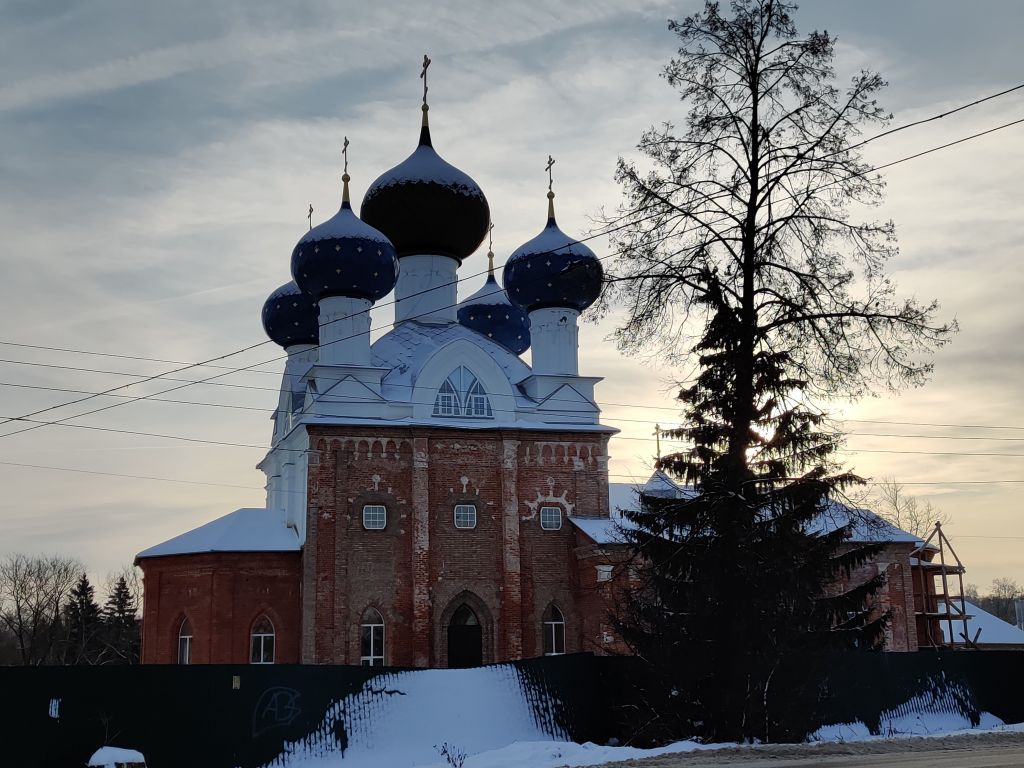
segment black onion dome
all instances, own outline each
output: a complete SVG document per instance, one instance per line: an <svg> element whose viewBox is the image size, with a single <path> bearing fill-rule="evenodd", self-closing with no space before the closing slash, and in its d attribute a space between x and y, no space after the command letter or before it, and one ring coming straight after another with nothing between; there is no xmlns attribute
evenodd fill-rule
<svg viewBox="0 0 1024 768"><path fill-rule="evenodd" d="M364 221L380 230L392 241L399 257L421 254L448 256L460 262L475 251L484 239L490 220L489 205L481 189L471 177L442 159L432 147L428 125L423 124L419 145L406 160L383 174L370 185L361 203L361 215Z"/></svg>
<svg viewBox="0 0 1024 768"><path fill-rule="evenodd" d="M601 262L590 248L562 232L555 222L553 207L549 205L549 216L547 224L540 234L515 250L504 266L503 279L510 301L528 311L549 307L568 308L581 312L594 303L600 294L603 276Z"/></svg>
<svg viewBox="0 0 1024 768"><path fill-rule="evenodd" d="M284 348L297 344L308 344L317 345L319 341L318 308L315 299L302 291L294 281L290 281L273 292L264 303L261 315L262 323L266 333L272 341Z"/></svg>
<svg viewBox="0 0 1024 768"><path fill-rule="evenodd" d="M493 274L490 273L483 287L460 304L457 311L458 323L486 336L518 355L526 351L530 345L530 322L526 312L510 302L506 293L498 284Z"/></svg>
<svg viewBox="0 0 1024 768"><path fill-rule="evenodd" d="M342 296L376 301L387 295L397 283L398 264L394 247L385 235L356 217L349 202L346 173L342 207L333 217L313 228L301 238L292 253L291 268L292 276L303 291L318 299L333 296Z"/></svg>

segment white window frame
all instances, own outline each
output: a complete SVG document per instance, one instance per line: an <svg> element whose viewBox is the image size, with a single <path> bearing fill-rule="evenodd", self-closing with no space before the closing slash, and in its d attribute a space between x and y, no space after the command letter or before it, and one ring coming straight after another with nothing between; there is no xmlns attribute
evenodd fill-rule
<svg viewBox="0 0 1024 768"><path fill-rule="evenodd" d="M540 523L542 529L548 531L560 530L562 527L562 511L561 507L555 506L542 506L539 513ZM557 525L553 525L548 521L545 520L545 512L550 512L553 511L557 514Z"/></svg>
<svg viewBox="0 0 1024 768"><path fill-rule="evenodd" d="M187 618L183 619L179 628L177 648L178 648L178 664L183 665L188 665L192 664L192 648L194 636L190 620ZM185 634L186 624L189 632Z"/></svg>
<svg viewBox="0 0 1024 768"><path fill-rule="evenodd" d="M465 366L460 365L447 377L438 390L433 409L432 415L446 417L494 418L489 396L482 383L472 371Z"/></svg>
<svg viewBox="0 0 1024 768"><path fill-rule="evenodd" d="M386 528L387 524L387 506L379 504L365 504L362 509L362 523L365 530L382 530ZM375 516L378 509L382 511L380 518L381 525L370 525L368 522L368 513ZM377 522L374 516L373 522Z"/></svg>
<svg viewBox="0 0 1024 768"><path fill-rule="evenodd" d="M276 659L276 630L270 618L263 614L255 624L250 636L250 664L274 664ZM260 632L256 631L264 621L270 626L270 632ZM270 646L270 659L266 660L267 643L268 639ZM258 643L259 651L257 660L252 659Z"/></svg>
<svg viewBox="0 0 1024 768"><path fill-rule="evenodd" d="M453 520L455 528L462 530L466 530L475 529L477 525L477 509L475 504L455 504L453 512ZM460 525L460 511L465 515L471 515L471 524L467 524Z"/></svg>
<svg viewBox="0 0 1024 768"><path fill-rule="evenodd" d="M365 612L360 627L360 665L365 666L383 666L385 654L385 627L383 616L375 609L371 608ZM367 650L363 646L363 634L369 630L369 654L363 652Z"/></svg>
<svg viewBox="0 0 1024 768"><path fill-rule="evenodd" d="M613 566L608 564L600 564L596 566L597 574L597 582L608 582L612 580L613 572Z"/></svg>
<svg viewBox="0 0 1024 768"><path fill-rule="evenodd" d="M457 416L461 415L461 410L459 397L449 376L443 383L438 392L435 403L433 416Z"/></svg>
<svg viewBox="0 0 1024 768"><path fill-rule="evenodd" d="M545 656L550 656L565 655L566 651L565 640L565 623L564 615L556 606L552 605L543 613L546 617L549 611L553 611L556 618L553 620L544 619L542 623L545 642L541 645ZM550 653L546 648L547 644L546 640L550 640ZM561 641L561 651L558 650L559 644L559 638Z"/></svg>

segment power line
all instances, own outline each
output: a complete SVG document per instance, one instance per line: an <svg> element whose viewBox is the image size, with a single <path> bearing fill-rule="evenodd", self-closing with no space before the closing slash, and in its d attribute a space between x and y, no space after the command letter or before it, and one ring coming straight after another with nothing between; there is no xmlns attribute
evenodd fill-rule
<svg viewBox="0 0 1024 768"><path fill-rule="evenodd" d="M5 466L75 473L79 474L136 479L194 485L233 488L252 490L263 490L254 486L247 486L179 479L145 475L139 475L73 468L15 462L0 461L0 466Z"/></svg>
<svg viewBox="0 0 1024 768"><path fill-rule="evenodd" d="M1024 431L1024 425L967 424L838 418L837 422L968 429L1009 430ZM146 378L144 374L6 359L0 359L0 363L120 376ZM934 439L973 439L1006 441L1024 441L1024 438L1008 438L977 436L924 435L899 435L883 433L847 432L848 435ZM118 395L108 391L100 392L4 382L0 382L0 386L135 399L130 395ZM162 380L257 391L280 392L280 388L231 383L161 377ZM145 398L150 401L244 409L271 413L277 410L256 407L177 400L153 396ZM666 411L678 414L678 406L656 406L638 403L600 402L600 406L605 408L616 407L634 409ZM629 421L653 425L658 422L651 420L614 418L613 421ZM395 383L389 387L415 389L415 386ZM565 398L552 398L548 401L569 402L578 402ZM279 378L283 372L259 371L250 372L272 373ZM342 377L337 378L326 376L327 381L341 381ZM239 372L237 368L224 367L233 372ZM427 404L417 401L410 401L411 404ZM142 381L130 383L124 386L132 386ZM19 417L8 417L12 421Z"/></svg>
<svg viewBox="0 0 1024 768"><path fill-rule="evenodd" d="M164 373L149 376L136 383L144 383L193 368L203 366L272 343L268 339L231 352L196 363L191 363ZM531 254L529 258L536 258L553 253L564 248L606 235L618 230L632 225L632 221L621 224L581 238L571 240L565 244L547 251ZM97 396L120 390L132 384L115 387L100 394L89 396L22 415L22 418L34 416L50 411L90 400ZM489 273L490 269L450 281L440 286L435 286L409 294L408 299L446 286L456 285L461 281ZM287 357L279 355L266 361L243 367L229 370L225 373L192 383L202 383L234 373L252 369L258 366ZM74 416L48 423L58 423L123 405L128 402L115 404ZM353 338L359 334L352 334L324 344L316 345L318 349ZM38 429L46 424L40 424L29 428L1 435L0 438ZM376 306L383 307L397 304L397 297L391 301ZM154 394L162 394L191 385L187 384L182 387L177 387ZM351 317L351 315L337 318L330 322L340 322ZM405 318L408 320L434 313L430 311L411 318ZM618 254L613 252L598 259L602 260ZM398 320L381 327L393 327L397 325ZM443 307L445 309L457 307L459 302ZM141 396L129 402L148 398Z"/></svg>
<svg viewBox="0 0 1024 768"><path fill-rule="evenodd" d="M858 150L862 146L894 134L948 117L972 108L977 105L1009 94L1024 88L1024 83L987 95L957 106L951 110L884 131L851 145L836 153ZM61 352L72 352L78 354L88 354L106 357L115 357L156 362L166 362L170 365L213 368L229 368L225 366L213 366L203 362L190 362L159 357L150 357L112 352L102 352L66 347L55 347L11 341L0 341L0 345L21 347ZM934 148L927 152L935 152L941 149L1013 125L1017 122L1004 125ZM595 233L573 243L581 243L603 236L618 228L618 227ZM464 282L486 273L486 270L457 279L455 283ZM915 155L896 162L902 162L922 155ZM382 307L396 303L392 301L378 305ZM261 371L257 373L275 373L270 371ZM269 343L262 340L259 345ZM889 166L880 166L877 170ZM445 286L453 285L450 281Z"/></svg>
<svg viewBox="0 0 1024 768"><path fill-rule="evenodd" d="M0 438L7 437L38 429L53 424L59 424L73 419L90 415L141 400L145 400L157 395L164 394L199 383L205 383L210 380L223 377L232 373L249 370L263 364L281 359L281 355L270 360L243 367L198 381L171 388L151 395L145 395L82 413L49 422L42 423L20 430L3 434ZM72 401L42 409L25 415L21 418L34 416L53 410L86 401L135 384L148 382L181 371L218 361L264 345L270 341L268 340L222 355L166 372L166 374L157 374L133 383L119 386L97 395L92 395ZM862 172L852 174L845 179L839 179L820 186L816 191L843 181L897 165L949 147L957 145L965 142L1024 122L1024 119L1020 119L943 145L866 170ZM574 240L561 247L565 247L609 234L620 229L631 226L648 219L658 217L654 215L645 219L627 221L621 224L579 239ZM603 260L622 253L621 249L618 253L614 251L603 257L598 257L598 260ZM674 233L662 239L678 238L682 233ZM561 248L556 248L543 253L533 254L534 257L541 256L545 253L551 253ZM450 281L445 285L450 285L469 278L458 278L454 281ZM346 340L352 336L337 339L328 343L337 343ZM716 222L726 221L732 217L726 216ZM382 306L397 303L397 298L391 302L380 305ZM397 321L383 327L389 327L397 325ZM457 302L444 308L459 306ZM436 290L436 288L445 286L435 286L427 290ZM474 277L484 273L482 272L469 277ZM704 222L702 226L707 226L709 222ZM321 348L327 345L320 345Z"/></svg>
<svg viewBox="0 0 1024 768"><path fill-rule="evenodd" d="M266 451L277 450L292 452L306 452L306 449L288 448L280 446L241 443L209 439L196 438L178 435L59 422L51 422L18 417L0 417L33 424L46 425L172 440L194 443L254 449ZM932 455L988 456L1024 457L1024 454L967 452L942 452L872 449L849 449L841 448L837 452L852 454L867 453L886 453ZM150 398L154 402L165 402L188 405L211 407L237 408L272 413L277 410L216 403L206 403L157 398ZM640 437L618 434L609 437L614 440L640 441L647 443L656 443L653 437ZM886 435L855 433L854 436L891 437L912 439L918 437L926 438L943 436ZM632 422L651 425L655 423L646 420L619 418L609 422ZM52 389L30 385L11 385L0 381L0 386L25 386L32 389ZM517 413L512 409L491 408L495 412ZM682 441L665 438L664 443L681 443ZM1018 438L988 438L995 440L1014 440ZM950 439L972 439L952 436L944 436ZM687 451L689 446L682 446L676 450ZM57 391L82 392L78 390L62 390Z"/></svg>
<svg viewBox="0 0 1024 768"><path fill-rule="evenodd" d="M265 487L190 480L149 475L140 475L46 465L42 465L20 462L0 461L0 466L4 466L88 475L134 479L192 485L230 488L248 490L264 491ZM969 484L973 485L1016 484L1024 483L1023 479L1003 480L946 481L940 482L905 482L900 485L950 485ZM607 477L630 480L635 484L643 484L641 480L635 475L609 473ZM868 482L864 485L879 485L880 483ZM292 491L297 494L302 491Z"/></svg>

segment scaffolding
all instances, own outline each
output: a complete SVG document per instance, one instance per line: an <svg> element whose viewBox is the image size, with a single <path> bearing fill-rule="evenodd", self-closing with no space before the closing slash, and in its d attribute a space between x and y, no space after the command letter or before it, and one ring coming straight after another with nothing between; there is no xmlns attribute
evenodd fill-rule
<svg viewBox="0 0 1024 768"><path fill-rule="evenodd" d="M954 646L958 644L976 649L977 633L973 639L968 634L968 620L973 617L967 613L963 581L964 567L943 530L940 522L936 522L933 530L927 538L911 555L911 565L918 575L920 603L915 600L915 611L919 632L919 647L930 646L934 648ZM944 636L942 629L944 622L948 631ZM956 633L954 625L962 631Z"/></svg>

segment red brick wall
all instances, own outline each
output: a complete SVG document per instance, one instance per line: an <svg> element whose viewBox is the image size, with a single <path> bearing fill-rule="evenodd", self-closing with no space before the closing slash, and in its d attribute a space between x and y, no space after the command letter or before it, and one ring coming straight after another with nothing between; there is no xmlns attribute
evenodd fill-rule
<svg viewBox="0 0 1024 768"><path fill-rule="evenodd" d="M280 663L297 663L299 659L300 620L299 601L299 552L283 553L210 553L149 558L139 561L143 571L145 592L141 661L145 663L177 663L177 640L182 621L187 615L193 630L192 663L248 663L250 658L250 631L260 616L265 615L273 622L275 633L275 662Z"/></svg>
<svg viewBox="0 0 1024 768"><path fill-rule="evenodd" d="M575 530L566 514L607 515L607 436L590 433L450 430L430 427L378 429L310 426L313 455L309 469L307 542L303 565L304 592L302 661L310 663L359 663L359 620L368 605L380 611L386 621L386 663L399 665L447 666L447 619L465 599L478 614L484 629L484 661L500 661L541 654L541 616L549 604L555 603L566 618L568 652L590 648L595 638L585 637L586 614L578 576ZM386 530L363 529L362 505L382 502L389 510ZM453 508L458 502L477 505L477 528L463 531L454 527ZM562 529L548 532L540 528L539 508L548 505L563 509Z"/></svg>

